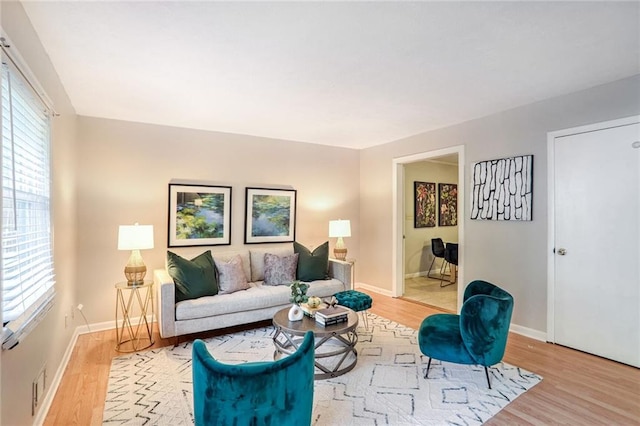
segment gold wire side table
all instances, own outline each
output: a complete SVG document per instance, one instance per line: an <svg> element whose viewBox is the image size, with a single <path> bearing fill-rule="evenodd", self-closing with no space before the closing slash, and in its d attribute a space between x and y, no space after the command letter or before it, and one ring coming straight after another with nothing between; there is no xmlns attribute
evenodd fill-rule
<svg viewBox="0 0 640 426"><path fill-rule="evenodd" d="M152 328L154 316L153 291L153 281L150 280L138 285L130 285L126 282L120 282L114 285L117 291L116 300L116 345L115 350L121 352L135 352L149 347L154 344ZM133 316L135 311L139 311L139 316L137 322ZM150 311L151 317L150 321L147 317Z"/></svg>

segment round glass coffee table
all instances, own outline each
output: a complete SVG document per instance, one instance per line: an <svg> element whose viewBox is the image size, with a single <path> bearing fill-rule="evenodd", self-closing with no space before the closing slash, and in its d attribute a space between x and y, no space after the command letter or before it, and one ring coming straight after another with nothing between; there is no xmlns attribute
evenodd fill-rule
<svg viewBox="0 0 640 426"><path fill-rule="evenodd" d="M355 346L358 340L356 329L358 322L358 315L350 309L348 313L348 321L324 327L316 323L316 320L305 315L301 321L289 321L288 316L289 307L277 312L272 320L275 328L273 339L275 348L274 359L278 359L282 356L295 352L301 343L307 331L312 331L315 338L315 364L316 372L314 376L315 380L336 377L353 369L357 361L357 353Z"/></svg>

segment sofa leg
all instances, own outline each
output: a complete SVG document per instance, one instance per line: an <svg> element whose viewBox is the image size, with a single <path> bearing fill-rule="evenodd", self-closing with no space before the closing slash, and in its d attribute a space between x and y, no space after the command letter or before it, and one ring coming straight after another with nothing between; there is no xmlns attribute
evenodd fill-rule
<svg viewBox="0 0 640 426"><path fill-rule="evenodd" d="M487 380L488 386L489 389L493 389L491 388L491 384L490 379L488 371L488 367L485 366L484 369L485 367L485 372Z"/></svg>
<svg viewBox="0 0 640 426"><path fill-rule="evenodd" d="M426 379L428 378L428 374L430 367L432 359L433 358L429 357L428 363L424 378Z"/></svg>
<svg viewBox="0 0 640 426"><path fill-rule="evenodd" d="M175 339L174 347L175 349L178 345L179 347L179 336L176 336Z"/></svg>

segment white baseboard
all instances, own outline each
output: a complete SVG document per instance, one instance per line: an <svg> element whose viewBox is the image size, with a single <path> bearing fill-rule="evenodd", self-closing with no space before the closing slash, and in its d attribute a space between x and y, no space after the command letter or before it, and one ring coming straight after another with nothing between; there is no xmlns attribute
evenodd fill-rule
<svg viewBox="0 0 640 426"><path fill-rule="evenodd" d="M537 340L544 342L548 341L547 340L547 334L546 332L533 329L515 324L511 324L509 331L518 334Z"/></svg>
<svg viewBox="0 0 640 426"><path fill-rule="evenodd" d="M67 367L79 336L84 334L114 329L116 325L115 321L107 321L105 322L95 323L76 327L67 347L62 360L52 380L45 398L43 401L34 421L34 426L39 426L43 425L47 415ZM132 324L138 324L139 317L131 318ZM154 317L147 316L147 320L151 323ZM122 321L119 321L118 326L122 326Z"/></svg>
<svg viewBox="0 0 640 426"><path fill-rule="evenodd" d="M64 354L61 362L50 384L49 389L38 411L33 424L37 426L43 425L47 415L61 381L70 359L77 340L80 333L78 331L79 327L76 327Z"/></svg>
<svg viewBox="0 0 640 426"><path fill-rule="evenodd" d="M354 287L356 288L360 288L380 294L391 297L393 297L393 294L391 290L387 290L374 286L364 283L355 283Z"/></svg>
<svg viewBox="0 0 640 426"><path fill-rule="evenodd" d="M407 279L411 278L424 277L428 276L429 272L430 271L421 271L415 273L405 274L404 278Z"/></svg>

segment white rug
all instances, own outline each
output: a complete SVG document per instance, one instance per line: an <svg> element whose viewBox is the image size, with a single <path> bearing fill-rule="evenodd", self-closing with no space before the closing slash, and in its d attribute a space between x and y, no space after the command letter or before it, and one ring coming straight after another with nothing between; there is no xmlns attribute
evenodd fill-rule
<svg viewBox="0 0 640 426"><path fill-rule="evenodd" d="M423 379L428 359L422 355L417 344L417 331L369 313L369 325L373 324L373 332L358 328L358 359L356 367L345 375L332 379L315 381L313 419L313 425L478 425L486 421L512 401L542 380L540 376L504 363L490 368L492 390L488 390L483 367L459 365L433 360L428 379ZM151 425L193 425L191 362L191 343L186 343L176 348L172 346L118 357L112 362L102 424ZM213 356L222 362L235 363L272 360L274 349L272 339L273 327L264 327L258 329L206 339L206 344Z"/></svg>

